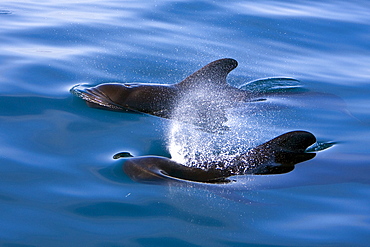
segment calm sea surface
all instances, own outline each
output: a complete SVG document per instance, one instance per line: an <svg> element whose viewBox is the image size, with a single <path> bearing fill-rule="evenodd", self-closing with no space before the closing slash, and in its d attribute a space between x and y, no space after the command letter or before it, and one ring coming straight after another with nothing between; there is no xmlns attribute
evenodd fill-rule
<svg viewBox="0 0 370 247"><path fill-rule="evenodd" d="M0 217L0 246L260 246L369 246L370 236L370 1L212 1L158 0L102 1L86 0L14 1L2 0L0 4ZM169 155L168 133L171 121L147 115L104 111L90 108L69 93L69 89L77 83L137 82L175 83L211 61L228 56L239 61L239 66L227 77L230 84L237 86L258 78L280 76L297 78L309 93L303 97L295 97L281 107L278 102L261 118L252 115L246 123L252 137L261 143L287 131L302 129L314 133L320 142L335 142L334 146L318 153L314 159L297 165L294 171L282 175L236 177L237 182L227 185L205 185L194 183L184 183L180 185L149 185L131 181L121 170L123 160L113 160L112 156L119 151L128 151L136 155Z"/></svg>

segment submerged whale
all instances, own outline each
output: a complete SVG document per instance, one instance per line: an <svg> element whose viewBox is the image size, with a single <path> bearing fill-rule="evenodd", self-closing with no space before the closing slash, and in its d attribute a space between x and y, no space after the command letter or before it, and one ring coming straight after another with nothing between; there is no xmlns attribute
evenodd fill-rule
<svg viewBox="0 0 370 247"><path fill-rule="evenodd" d="M305 152L307 148L316 142L315 136L309 132L303 131L292 131L279 136L244 153L233 157L225 157L214 160L207 160L201 161L208 163L208 168L204 169L186 166L165 157L153 156L147 156L128 158L123 165L123 170L132 180L145 183L158 183L172 181L190 181L208 183L227 183L232 181L227 178L236 175L254 174L258 175L267 174L278 174L290 172L294 169L295 164L312 159L317 154ZM125 152L123 156L130 156Z"/></svg>

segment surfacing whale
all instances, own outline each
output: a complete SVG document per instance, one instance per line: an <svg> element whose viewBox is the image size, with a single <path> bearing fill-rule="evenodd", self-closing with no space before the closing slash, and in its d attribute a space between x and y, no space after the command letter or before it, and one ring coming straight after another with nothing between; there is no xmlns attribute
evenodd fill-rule
<svg viewBox="0 0 370 247"><path fill-rule="evenodd" d="M197 109L200 115L210 115L209 108L213 111L219 111L217 115L224 116L223 110L239 102L244 102L259 101L261 95L257 93L246 90L242 87L238 88L232 86L227 83L226 78L231 71L236 68L238 64L236 60L229 58L224 58L212 62L192 74L177 84L161 84L139 83L104 83L93 87L89 87L83 84L79 84L71 88L70 92L75 95L85 100L90 107L102 108L110 110L121 111L130 111L139 112L166 118L171 118L173 109L179 104L185 104L184 99L188 98ZM298 81L290 78L274 78L274 80L283 80ZM195 97L187 97L190 95L195 95L199 95ZM261 79L261 82L266 81L266 79ZM203 104L204 108L200 108Z"/></svg>
<svg viewBox="0 0 370 247"><path fill-rule="evenodd" d="M205 66L188 77L179 83L175 84L158 84L136 83L105 83L92 87L86 87L83 85L77 85L70 89L71 93L85 100L89 106L119 111L127 111L127 110L144 113L166 118L170 118L172 109L176 106L178 99L191 90L195 90L201 88L218 88L219 92L225 95L231 94L236 100L245 100L250 98L251 96L248 92L232 87L226 82L226 77L230 71L237 67L237 61L233 59L220 59Z"/></svg>
<svg viewBox="0 0 370 247"><path fill-rule="evenodd" d="M245 87L236 88L227 83L226 78L231 71L237 67L237 60L226 58L212 62L200 69L177 84L120 83L105 83L92 87L88 87L84 85L77 85L70 89L71 93L85 100L89 106L118 111L133 111L192 123L195 125L204 127L206 131L213 132L218 129L223 129L223 124L227 122L226 109L232 107L238 107L240 103L246 103L264 100L266 92L250 91ZM209 183L226 183L231 181L227 178L234 175L255 174L276 174L289 172L294 169L294 165L313 158L316 154L304 152L309 146L315 143L316 139L313 134L303 131L294 131L279 136L242 154L234 156L213 157L198 162L206 163L206 169L200 168L202 164L195 164L195 166L187 166L165 157L151 156L128 158L123 166L124 172L135 181L155 183L169 181L189 181ZM295 82L296 80L288 78L274 78L275 81L282 80L289 80ZM255 85L263 84L265 79L251 82ZM128 156L125 152L122 156Z"/></svg>
<svg viewBox="0 0 370 247"><path fill-rule="evenodd" d="M307 153L306 149L317 141L314 135L305 131L294 131L283 134L240 155L227 158L222 158L218 160L206 160L202 162L208 162L208 167L206 170L199 168L186 166L165 157L153 156L147 156L128 158L123 165L123 170L132 180L145 183L158 183L172 181L190 181L208 183L228 183L232 181L227 178L236 175L254 174L258 175L267 174L278 174L290 172L294 169L295 164L315 158L316 153ZM122 157L128 157L129 153L123 153Z"/></svg>

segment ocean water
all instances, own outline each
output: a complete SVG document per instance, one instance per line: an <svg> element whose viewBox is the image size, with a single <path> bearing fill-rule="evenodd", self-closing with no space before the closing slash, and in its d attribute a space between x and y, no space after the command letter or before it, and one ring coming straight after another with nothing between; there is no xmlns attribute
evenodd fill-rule
<svg viewBox="0 0 370 247"><path fill-rule="evenodd" d="M0 246L367 246L370 239L370 78L370 3L366 1L192 1L170 0L146 1L87 1L83 0L19 1L2 0L0 4L0 160ZM121 169L123 161L111 158L116 152L127 151L137 156L150 154L169 156L171 121L147 115L106 111L91 108L68 92L77 83L134 82L176 83L211 61L225 57L235 58L240 64L228 77L229 83L237 87L255 79L276 76L297 78L308 92L304 97L288 97L282 102L276 101L260 115L251 115L245 125L252 141L262 142L294 129L313 132L320 142L334 142L334 146L317 153L315 158L300 164L290 173L277 175L237 176L234 183L225 185L210 185L195 183L152 185L131 181Z"/></svg>

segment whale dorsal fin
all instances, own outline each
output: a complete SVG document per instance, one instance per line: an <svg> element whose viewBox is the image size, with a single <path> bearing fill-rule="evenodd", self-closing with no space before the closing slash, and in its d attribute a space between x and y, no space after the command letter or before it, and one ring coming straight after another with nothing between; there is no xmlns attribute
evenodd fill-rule
<svg viewBox="0 0 370 247"><path fill-rule="evenodd" d="M203 67L189 76L179 83L177 85L181 87L188 88L207 85L212 86L227 86L226 77L232 70L236 68L238 64L236 60L229 58L223 58L225 59L220 59L212 62Z"/></svg>

